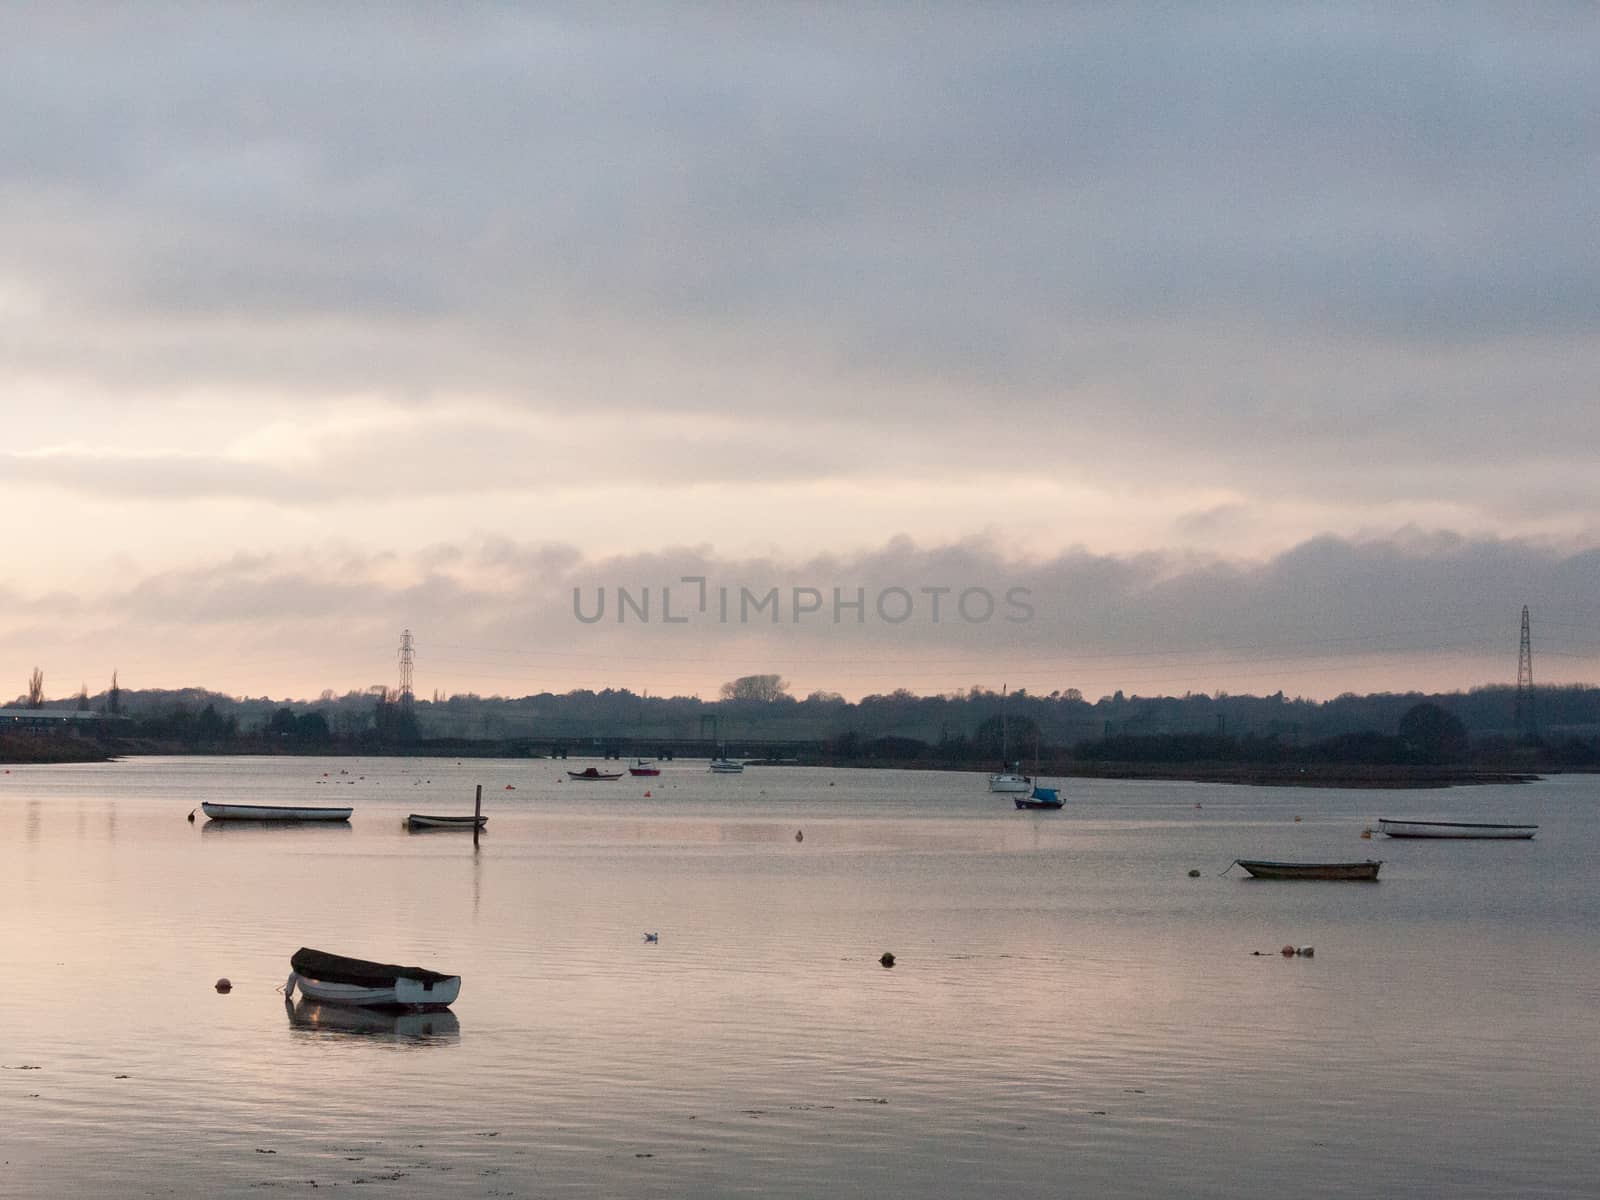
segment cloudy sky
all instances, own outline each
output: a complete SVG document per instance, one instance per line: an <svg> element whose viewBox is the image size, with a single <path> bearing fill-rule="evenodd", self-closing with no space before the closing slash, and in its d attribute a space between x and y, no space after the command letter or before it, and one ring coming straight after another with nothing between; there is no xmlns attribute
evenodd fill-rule
<svg viewBox="0 0 1600 1200"><path fill-rule="evenodd" d="M1333 693L1512 680L1520 605L1533 608L1540 681L1600 679L1600 72L1600 29L1592 5L700 6L6 5L0 55L0 432L0 694L14 695L38 665L53 696L108 681L296 697L393 681L400 629L417 634L417 689L515 694L580 686L708 694L733 674L776 669L802 692L999 687ZM737 597L774 588L781 607L740 620ZM988 621L951 612L961 594L1000 601ZM700 588L712 597L686 621L662 620ZM654 606L616 621L617 587Z"/></svg>

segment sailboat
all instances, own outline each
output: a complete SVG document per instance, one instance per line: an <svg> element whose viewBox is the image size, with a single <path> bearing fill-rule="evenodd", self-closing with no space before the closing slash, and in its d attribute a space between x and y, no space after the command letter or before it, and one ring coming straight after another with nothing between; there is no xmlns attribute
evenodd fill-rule
<svg viewBox="0 0 1600 1200"><path fill-rule="evenodd" d="M1007 735L1007 724L1005 710L1006 688L1003 684L1001 709L1002 727L1002 766L1000 771L989 775L988 788L991 793L1008 794L1032 793L1033 783L1031 779L1020 773L1020 764L1006 762L1008 744Z"/></svg>
<svg viewBox="0 0 1600 1200"><path fill-rule="evenodd" d="M1016 809L1049 810L1060 810L1064 804L1058 787L1046 787L1039 782L1039 747L1037 737L1035 743L1035 762L1034 779L1030 793L1026 796L1019 794L1014 797Z"/></svg>

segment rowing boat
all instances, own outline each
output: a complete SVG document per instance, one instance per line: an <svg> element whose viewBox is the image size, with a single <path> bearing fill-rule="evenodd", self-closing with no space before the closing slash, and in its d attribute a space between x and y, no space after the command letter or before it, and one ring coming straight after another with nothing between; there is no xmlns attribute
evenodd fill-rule
<svg viewBox="0 0 1600 1200"><path fill-rule="evenodd" d="M1255 860L1234 860L1254 878L1280 880L1356 880L1373 881L1377 879L1381 860L1367 860L1363 862L1319 863L1279 862Z"/></svg>
<svg viewBox="0 0 1600 1200"><path fill-rule="evenodd" d="M291 972L285 985L285 998L291 998L297 987L306 998L322 1003L422 1011L446 1007L458 997L461 977L420 968L356 959L302 947L291 958Z"/></svg>
<svg viewBox="0 0 1600 1200"><path fill-rule="evenodd" d="M230 804L203 802L201 808L210 820L240 820L289 822L318 821L333 822L348 821L353 811L352 807L318 807Z"/></svg>
<svg viewBox="0 0 1600 1200"><path fill-rule="evenodd" d="M488 819L486 815L466 815L462 816L417 814L409 814L405 823L408 829L414 831L444 829L465 830L480 829L484 827Z"/></svg>
<svg viewBox="0 0 1600 1200"><path fill-rule="evenodd" d="M1530 824L1504 824L1428 821L1379 818L1379 830L1390 837L1400 838L1471 839L1532 839L1539 826Z"/></svg>

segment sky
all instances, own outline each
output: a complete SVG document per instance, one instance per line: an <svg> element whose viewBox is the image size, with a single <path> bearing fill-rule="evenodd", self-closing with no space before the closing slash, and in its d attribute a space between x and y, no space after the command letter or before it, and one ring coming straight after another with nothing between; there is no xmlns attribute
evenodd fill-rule
<svg viewBox="0 0 1600 1200"><path fill-rule="evenodd" d="M1330 695L1514 682L1521 605L1531 607L1538 682L1600 681L1600 121L1600 27L1591 5L1236 5L5 5L0 90L0 696L41 668L52 697L119 683L295 698L395 682L401 629L415 633L417 693L523 694L590 686L709 696L736 674L780 672L798 694L1010 688Z"/></svg>

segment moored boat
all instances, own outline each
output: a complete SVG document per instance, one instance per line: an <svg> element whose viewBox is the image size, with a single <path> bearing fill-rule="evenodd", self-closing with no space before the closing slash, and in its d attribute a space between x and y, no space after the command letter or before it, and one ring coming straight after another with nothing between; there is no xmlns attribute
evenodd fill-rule
<svg viewBox="0 0 1600 1200"><path fill-rule="evenodd" d="M727 774L738 774L744 772L745 764L741 761L734 760L718 757L710 761L709 768L710 773Z"/></svg>
<svg viewBox="0 0 1600 1200"><path fill-rule="evenodd" d="M1382 860L1367 860L1360 862L1323 863L1283 862L1253 860L1234 860L1254 878L1280 880L1345 880L1376 881Z"/></svg>
<svg viewBox="0 0 1600 1200"><path fill-rule="evenodd" d="M629 768L629 775L636 777L655 777L661 774L660 768L651 760L641 758L634 761Z"/></svg>
<svg viewBox="0 0 1600 1200"><path fill-rule="evenodd" d="M462 983L459 976L413 967L357 959L303 947L291 957L291 971L284 989L286 998L292 998L297 986L303 996L320 1003L420 1011L446 1007L457 998Z"/></svg>
<svg viewBox="0 0 1600 1200"><path fill-rule="evenodd" d="M611 781L621 778L623 772L609 773L602 772L592 766L582 771L567 771L568 777L574 780L589 781Z"/></svg>
<svg viewBox="0 0 1600 1200"><path fill-rule="evenodd" d="M405 823L407 828L414 831L444 829L470 830L484 827L488 819L486 815L467 815L463 816L418 814L409 814Z"/></svg>
<svg viewBox="0 0 1600 1200"><path fill-rule="evenodd" d="M1034 789L1034 780L1020 772L1020 763L1007 762L1008 739L1006 709L1007 688L1003 684L1000 710L1002 739L1000 771L990 774L988 778L988 791L993 794L1031 795ZM1033 807L1019 801L1018 807Z"/></svg>
<svg viewBox="0 0 1600 1200"><path fill-rule="evenodd" d="M201 808L210 820L240 820L285 822L326 821L334 822L348 821L353 811L352 807L321 807L232 804L202 802Z"/></svg>
<svg viewBox="0 0 1600 1200"><path fill-rule="evenodd" d="M988 778L988 791L997 794L1031 794L1034 787L1032 779L1015 769L1007 769L991 774Z"/></svg>
<svg viewBox="0 0 1600 1200"><path fill-rule="evenodd" d="M1057 788L1035 784L1029 796L1015 796L1015 804L1018 809L1057 810L1062 808L1064 803Z"/></svg>
<svg viewBox="0 0 1600 1200"><path fill-rule="evenodd" d="M1509 824L1423 821L1379 818L1379 830L1390 837L1400 838L1471 839L1515 839L1526 840L1534 837L1539 826L1532 824Z"/></svg>

